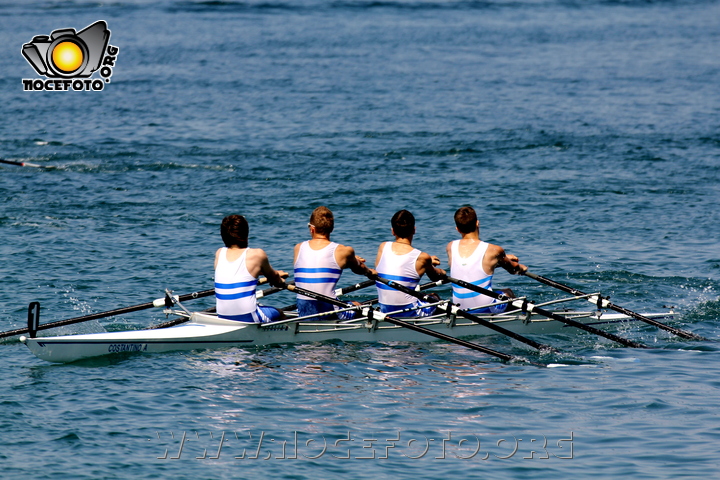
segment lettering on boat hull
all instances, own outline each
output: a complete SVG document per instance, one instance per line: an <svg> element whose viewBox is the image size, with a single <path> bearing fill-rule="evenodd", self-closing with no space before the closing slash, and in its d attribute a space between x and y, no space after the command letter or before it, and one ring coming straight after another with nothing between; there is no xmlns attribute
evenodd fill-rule
<svg viewBox="0 0 720 480"><path fill-rule="evenodd" d="M133 352L142 352L147 351L147 344L139 343L124 343L120 344L110 344L108 347L108 353Z"/></svg>

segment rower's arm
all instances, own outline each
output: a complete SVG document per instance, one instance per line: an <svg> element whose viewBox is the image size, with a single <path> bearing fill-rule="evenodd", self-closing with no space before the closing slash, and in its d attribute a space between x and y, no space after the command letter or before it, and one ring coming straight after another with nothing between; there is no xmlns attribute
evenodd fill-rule
<svg viewBox="0 0 720 480"><path fill-rule="evenodd" d="M267 278L269 283L274 286L282 288L285 285L284 278L286 278L290 275L286 272L281 270L275 270L270 264L269 259L264 251L258 249L261 253L259 254L260 266L260 272Z"/></svg>
<svg viewBox="0 0 720 480"><path fill-rule="evenodd" d="M502 267L511 274L520 274L525 273L528 269L528 267L520 263L518 257L512 254L506 254L504 250L500 248L501 254L498 255L498 266Z"/></svg>
<svg viewBox="0 0 720 480"><path fill-rule="evenodd" d="M348 268L356 274L366 276L377 273L365 265L365 259L356 255L354 249L348 246L339 246L337 250L339 250L338 261L339 266L344 269Z"/></svg>
<svg viewBox="0 0 720 480"><path fill-rule="evenodd" d="M448 264L451 268L452 264L452 247L451 249L452 242L449 242L446 247L446 252L448 259Z"/></svg>
<svg viewBox="0 0 720 480"><path fill-rule="evenodd" d="M440 264L439 258L428 254L423 251L419 256L416 262L416 269L419 275L426 274L431 281L438 281L443 279L446 275L446 271L435 266Z"/></svg>

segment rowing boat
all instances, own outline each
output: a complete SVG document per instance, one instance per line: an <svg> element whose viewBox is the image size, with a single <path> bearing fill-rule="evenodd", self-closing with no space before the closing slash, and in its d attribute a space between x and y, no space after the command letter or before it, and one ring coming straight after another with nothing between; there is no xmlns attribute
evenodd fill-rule
<svg viewBox="0 0 720 480"><path fill-rule="evenodd" d="M302 321L291 317L281 321L263 324L243 323L221 319L214 314L203 312L187 312L188 321L181 325L152 330L140 330L74 335L28 338L23 336L19 339L39 358L51 362L64 363L92 357L130 352L155 353L183 350L192 350L237 347L247 347L337 340L347 342L426 342L436 340L432 337L382 320L367 314L373 310L365 309L366 317L348 321L338 321L311 319ZM482 318L513 332L532 335L565 332L575 330L563 323L546 317L517 311L503 314L477 315ZM444 315L422 318L402 318L405 322L455 337L468 338L497 334L486 326L460 317ZM637 321L630 316L602 311L563 311L556 312L564 317L588 325L614 324ZM657 319L673 319L674 313L670 311L661 313L645 313L645 317Z"/></svg>

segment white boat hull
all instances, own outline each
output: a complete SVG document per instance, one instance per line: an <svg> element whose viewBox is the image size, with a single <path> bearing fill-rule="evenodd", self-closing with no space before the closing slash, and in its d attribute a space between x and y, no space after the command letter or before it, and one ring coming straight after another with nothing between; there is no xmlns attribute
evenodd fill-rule
<svg viewBox="0 0 720 480"><path fill-rule="evenodd" d="M288 343L319 342L331 340L339 340L347 342L421 342L436 341L434 337L385 322L360 321L355 323L323 322L297 322L273 324L265 326L222 320L211 314L193 313L188 323L169 328L76 335L30 338L21 338L33 354L46 361L64 363L92 357L129 352L156 353L183 350L213 349L232 347L249 347ZM482 317L520 335L542 334L575 331L579 330L557 321L534 315L528 321L524 313ZM484 326L459 317L453 321L443 316L420 319L403 319L426 328L452 336L464 338L499 334ZM556 312L566 317L590 325L636 321L622 314L589 312ZM672 318L672 313L643 314L651 319Z"/></svg>

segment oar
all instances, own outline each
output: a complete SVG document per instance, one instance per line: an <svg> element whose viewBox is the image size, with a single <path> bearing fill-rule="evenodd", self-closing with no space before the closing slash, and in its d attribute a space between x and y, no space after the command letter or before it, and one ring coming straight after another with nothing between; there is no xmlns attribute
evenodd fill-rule
<svg viewBox="0 0 720 480"><path fill-rule="evenodd" d="M452 314L459 315L467 319L484 326L497 332L512 338L542 351L557 351L553 347L540 343L504 328L500 326L468 312L460 309L453 305L452 307L447 309L437 308L439 311ZM368 275L368 277L385 284L404 293L408 294L426 302L432 301L432 299L426 295L416 291L396 282L374 275Z"/></svg>
<svg viewBox="0 0 720 480"><path fill-rule="evenodd" d="M520 309L524 312L536 313L543 316L566 324L606 338L626 346L636 348L649 348L643 344L630 340L615 335L595 328L538 307L531 303L524 300L512 300L503 295L456 278L451 277L447 277L449 281L464 288L501 300L511 300L510 304Z"/></svg>
<svg viewBox="0 0 720 480"><path fill-rule="evenodd" d="M442 285L447 282L442 280L434 282L429 282L420 286L419 289L424 290ZM378 298L368 300L358 303L362 306L369 306L378 303ZM296 304L279 309L282 311L292 310L296 308ZM327 316L334 315L336 311L328 311L316 316ZM348 288L352 288L356 286L363 286L367 283L373 284L376 282L369 280ZM334 292L339 295L345 293L344 289L338 289ZM357 309L357 305L346 304L351 309ZM355 322L352 319L341 323L346 323Z"/></svg>
<svg viewBox="0 0 720 480"><path fill-rule="evenodd" d="M371 280L367 280L362 282L335 290L336 296L344 295L373 285L375 283ZM287 311L296 309L298 305L294 304L283 307L278 310L282 311Z"/></svg>
<svg viewBox="0 0 720 480"><path fill-rule="evenodd" d="M525 361L524 359L490 349L486 347L463 340L401 320L386 315L374 310L364 307L369 309L369 313L372 313L374 319L381 321L385 321L394 325L405 327L411 330L453 343L500 358L506 361L518 360ZM288 290L321 301L343 307L347 307L346 303L331 297L297 287L294 285L288 285Z"/></svg>
<svg viewBox="0 0 720 480"><path fill-rule="evenodd" d="M21 162L3 159L0 159L0 163L18 166L28 167L43 168L45 168L43 166L36 164L25 162Z"/></svg>
<svg viewBox="0 0 720 480"><path fill-rule="evenodd" d="M180 317L172 320L167 321L163 323L155 325L145 328L145 330L158 329L166 328L178 325L184 323L188 322L190 319L186 317ZM266 289L256 291L256 298L262 298L271 294L281 291L286 290L283 288L275 287L271 287ZM213 307L206 310L201 311L200 313L215 313L216 309ZM263 278L260 283L266 283L267 279Z"/></svg>
<svg viewBox="0 0 720 480"><path fill-rule="evenodd" d="M42 330L84 322L138 311L158 307L168 306L165 298L153 300L154 301L104 312L97 313L49 323L37 326L36 330ZM214 295L215 290L213 289L178 296L179 301L185 301ZM0 332L0 338L29 333L31 329L28 327L4 332ZM263 278L257 283L262 284L267 282L267 279ZM39 321L36 318L35 322Z"/></svg>
<svg viewBox="0 0 720 480"><path fill-rule="evenodd" d="M669 326L640 314L614 304L599 295L589 295L571 287L530 272L524 272L525 275L539 282L577 296L586 296L587 300L601 308L608 308L672 333L676 335L687 339L708 341L707 339L697 334Z"/></svg>

